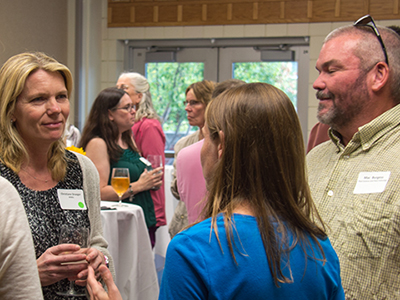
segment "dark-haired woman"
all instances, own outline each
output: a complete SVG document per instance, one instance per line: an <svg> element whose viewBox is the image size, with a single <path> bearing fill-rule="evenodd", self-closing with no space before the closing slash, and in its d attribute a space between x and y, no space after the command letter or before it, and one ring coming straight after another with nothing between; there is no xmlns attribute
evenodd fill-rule
<svg viewBox="0 0 400 300"><path fill-rule="evenodd" d="M233 88L222 94L210 103L205 111L204 142L201 153L201 160L208 191L208 199L202 214L206 219L175 235L169 244L159 299L345 299L341 284L339 260L330 243L310 195L305 169L305 154L300 124L293 105L284 93L271 85L260 83L252 83Z"/></svg>
<svg viewBox="0 0 400 300"><path fill-rule="evenodd" d="M118 196L110 184L111 180L111 172L113 168L128 168L129 170L131 183L129 189L122 197L124 202L132 203L141 206L144 212L147 228L155 226L156 222L153 203L149 190L154 187L159 187L162 183L162 167L151 171L147 171L146 165L141 159L141 157L133 140L131 128L134 122L135 114L135 106L127 93L120 89L114 87L105 89L98 95L94 102L82 133L81 142L81 146L86 151L86 155L93 161L100 175L100 191L102 200L113 201L118 201Z"/></svg>

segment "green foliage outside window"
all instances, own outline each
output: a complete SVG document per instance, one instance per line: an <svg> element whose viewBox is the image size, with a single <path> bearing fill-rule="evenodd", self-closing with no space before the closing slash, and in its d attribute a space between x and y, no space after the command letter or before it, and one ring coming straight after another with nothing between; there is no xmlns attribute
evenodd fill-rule
<svg viewBox="0 0 400 300"><path fill-rule="evenodd" d="M297 81L298 77L297 66L297 62L253 62L247 63L233 63L233 78L242 80L248 83L255 82L265 82L273 85L285 92L291 100L295 107L297 107Z"/></svg>
<svg viewBox="0 0 400 300"><path fill-rule="evenodd" d="M174 135L169 142L174 144L180 137L186 135L191 131L197 130L190 126L187 120L184 103L186 98L185 95L186 88L192 83L203 80L204 67L204 63L148 63L146 66L146 76L150 84L150 89L154 106L157 112L163 121L163 129L165 133ZM166 145L166 149L172 148L170 145Z"/></svg>
<svg viewBox="0 0 400 300"><path fill-rule="evenodd" d="M187 120L184 103L186 88L193 83L204 79L204 63L146 63L146 76L149 82L154 106L158 114L162 118L163 124L163 129L167 137L166 150L173 150L173 145L182 137L198 129L190 126ZM297 62L246 62L246 63L233 63L233 78L240 79L248 83L253 82L264 82L269 83L281 89L288 95L295 107L297 107Z"/></svg>

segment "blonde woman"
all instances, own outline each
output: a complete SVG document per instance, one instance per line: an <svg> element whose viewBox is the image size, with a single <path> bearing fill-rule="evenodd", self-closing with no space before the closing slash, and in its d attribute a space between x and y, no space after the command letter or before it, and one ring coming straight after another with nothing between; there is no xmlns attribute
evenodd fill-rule
<svg viewBox="0 0 400 300"><path fill-rule="evenodd" d="M65 150L63 136L70 108L69 97L72 91L72 76L68 68L45 54L39 53L23 53L9 58L0 70L0 165L0 175L7 179L17 190L23 202L31 230L35 249L37 265L43 293L45 299L65 299L55 293L59 291L67 291L70 280L75 280L75 284L85 286L88 272L88 263L78 263L85 259L96 272L100 265L105 265L107 258L111 259L107 249L107 243L102 236L100 213L100 196L98 172L92 162L85 156ZM70 244L59 244L60 227L65 224L75 227L90 227L91 239L91 247L83 254L78 245ZM71 198L62 196L62 193L70 191L75 195ZM75 264L63 264L63 262L79 262ZM68 251L68 255L59 255Z"/></svg>

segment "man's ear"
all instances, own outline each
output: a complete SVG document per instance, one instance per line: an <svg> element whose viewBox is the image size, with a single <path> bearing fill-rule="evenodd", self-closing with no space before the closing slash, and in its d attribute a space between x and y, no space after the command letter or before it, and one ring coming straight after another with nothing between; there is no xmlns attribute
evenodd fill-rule
<svg viewBox="0 0 400 300"><path fill-rule="evenodd" d="M218 150L217 148L218 152L218 158L221 158L225 148L225 137L223 131L220 130L219 133L219 139Z"/></svg>
<svg viewBox="0 0 400 300"><path fill-rule="evenodd" d="M387 65L383 63L377 63L371 73L372 74L371 83L372 81L371 87L372 91L377 92L383 88L387 84L389 77L389 69Z"/></svg>

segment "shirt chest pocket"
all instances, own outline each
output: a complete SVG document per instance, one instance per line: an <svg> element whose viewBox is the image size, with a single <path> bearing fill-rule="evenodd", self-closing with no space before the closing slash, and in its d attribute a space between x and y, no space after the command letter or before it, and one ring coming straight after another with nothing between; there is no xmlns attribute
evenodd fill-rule
<svg viewBox="0 0 400 300"><path fill-rule="evenodd" d="M342 242L343 252L350 258L378 258L382 256L383 250L387 247L395 247L395 242L396 238L393 239L394 225L394 217L395 213L399 208L398 206L381 202L377 198L370 200L366 194L365 200L362 196L355 196L352 208L348 207L347 214L341 215L346 217L341 221L342 225L341 236L339 239L343 238Z"/></svg>

